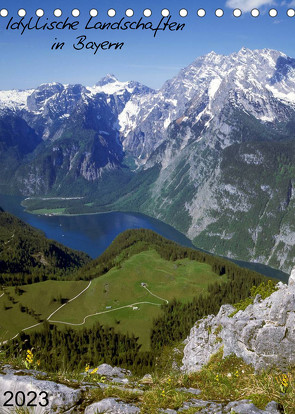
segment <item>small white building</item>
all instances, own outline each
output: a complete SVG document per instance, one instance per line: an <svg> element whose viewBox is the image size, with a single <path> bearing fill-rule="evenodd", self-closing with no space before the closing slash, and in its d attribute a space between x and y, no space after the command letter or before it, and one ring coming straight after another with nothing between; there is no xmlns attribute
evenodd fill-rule
<svg viewBox="0 0 295 414"><path fill-rule="evenodd" d="M133 306L132 309L134 310L138 310L140 309L136 306Z"/></svg>
<svg viewBox="0 0 295 414"><path fill-rule="evenodd" d="M112 309L112 306L106 306L106 309Z"/></svg>

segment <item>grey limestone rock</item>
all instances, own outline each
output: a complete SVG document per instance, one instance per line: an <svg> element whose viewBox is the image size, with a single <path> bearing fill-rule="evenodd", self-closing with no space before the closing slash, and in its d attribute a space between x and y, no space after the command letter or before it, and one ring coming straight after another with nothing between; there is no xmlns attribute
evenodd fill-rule
<svg viewBox="0 0 295 414"><path fill-rule="evenodd" d="M226 405L218 403L211 401L206 401L193 399L185 403L177 412L182 412L190 408L196 408L199 410L197 412L201 414L210 414L208 413L217 414L228 414L232 413L241 414L280 414L277 404L274 402L269 403L264 410L258 409L251 401L247 400L235 401L230 403Z"/></svg>
<svg viewBox="0 0 295 414"><path fill-rule="evenodd" d="M265 410L261 410L256 407L255 406L255 405L248 400L242 400L240 401L232 402L227 405L224 410L225 413L230 413L233 411L238 414L279 414L280 412L278 409L277 404L274 402L269 403L266 407Z"/></svg>
<svg viewBox="0 0 295 414"><path fill-rule="evenodd" d="M184 392L196 395L199 395L201 392L201 390L194 388L187 388L183 387L181 388L177 388L176 391L180 392Z"/></svg>
<svg viewBox="0 0 295 414"><path fill-rule="evenodd" d="M86 414L97 414L101 413L108 414L134 414L139 413L140 409L137 407L133 405L127 404L118 400L119 399L111 398L106 398L96 403L92 404L86 408L85 413Z"/></svg>
<svg viewBox="0 0 295 414"><path fill-rule="evenodd" d="M4 408L4 404L8 397L3 395L5 391L11 391L15 397L17 392L23 392L26 397L29 392L35 392L37 396L36 400L37 406L32 413L37 414L49 414L54 412L59 413L63 413L69 411L77 405L82 397L83 393L83 389L74 389L67 386L50 381L37 379L31 375L23 375L23 372L19 372L9 369L5 369L6 374L0 376L0 387L1 391L0 396L0 412L10 413L14 412L14 408L9 408L10 412L7 408ZM45 391L48 396L48 405L44 398L46 394L39 394ZM33 395L29 393L29 399L32 399ZM43 405L47 405L44 407L39 406L39 402ZM7 411L1 411L5 409Z"/></svg>
<svg viewBox="0 0 295 414"><path fill-rule="evenodd" d="M98 366L97 373L99 375L104 376L109 380L113 382L124 384L127 384L129 381L127 377L131 375L131 371L121 368L117 367L113 367L105 363Z"/></svg>
<svg viewBox="0 0 295 414"><path fill-rule="evenodd" d="M97 373L100 375L104 375L110 377L124 378L131 375L131 372L128 370L121 368L117 367L113 367L105 363L99 366L98 369Z"/></svg>
<svg viewBox="0 0 295 414"><path fill-rule="evenodd" d="M218 339L218 334L215 333L222 324L222 323L235 309L229 305L225 305L221 307L217 316L210 315L197 322L191 330L190 335L186 341L186 345L184 349L184 354L182 370L187 371L195 371L199 369L204 365L209 362L210 357L220 349L221 345Z"/></svg>
<svg viewBox="0 0 295 414"><path fill-rule="evenodd" d="M210 401L205 401L196 399L192 399L189 401L184 403L182 407L178 410L178 412L182 412L187 410L191 408L198 408L197 412L200 413L206 413L223 414L222 411L222 404L220 404Z"/></svg>
<svg viewBox="0 0 295 414"><path fill-rule="evenodd" d="M291 286L295 284L295 267L293 267L293 268L290 275L289 280L289 285Z"/></svg>
<svg viewBox="0 0 295 414"><path fill-rule="evenodd" d="M295 363L295 273L293 278L291 274L289 285L277 284L278 290L264 300L256 296L254 303L242 311L237 312L234 316L230 316L234 309L231 305L223 305L216 317L211 315L197 322L191 330L190 335L187 339L184 354L182 370L188 372L196 371L209 361L210 357L222 347L224 356L234 354L253 366L256 371L276 366L283 370L289 365Z"/></svg>

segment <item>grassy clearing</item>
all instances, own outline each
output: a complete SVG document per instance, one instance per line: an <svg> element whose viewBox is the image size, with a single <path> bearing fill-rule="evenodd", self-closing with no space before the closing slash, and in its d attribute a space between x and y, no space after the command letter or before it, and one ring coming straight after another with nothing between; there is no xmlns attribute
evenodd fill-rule
<svg viewBox="0 0 295 414"><path fill-rule="evenodd" d="M176 298L187 302L200 293L206 291L208 284L217 280L224 281L225 277L220 277L213 273L210 266L186 259L173 262L165 261L154 251L146 251L133 256L123 263L122 267L113 269L106 274L93 280L91 287L79 298L62 309L54 316L54 320L66 321L73 323L81 323L86 315L105 311L110 305L113 309L139 302L150 302L160 305L166 302L153 296L141 286L142 282L147 283L148 289L154 294L169 301ZM96 321L113 326L122 332L132 332L137 336L139 336L144 349L149 349L149 331L153 320L161 311L159 306L139 303L137 311L130 308L107 313L103 315L94 316L87 319L85 325L89 327Z"/></svg>
<svg viewBox="0 0 295 414"><path fill-rule="evenodd" d="M83 322L85 316L99 312L111 311L107 313L88 318L83 326L90 327L97 321L105 325L113 326L119 331L133 333L140 338L144 350L149 349L150 330L154 318L161 313L160 305L164 304L164 301L152 295L140 285L143 282L147 283L148 289L154 294L169 301L176 298L185 302L191 300L194 296L206 291L208 285L216 280L225 281L227 276L221 277L212 272L211 266L186 259L171 262L163 259L154 250L142 252L125 261L119 268L114 268L104 275L93 280L89 289L74 301L65 306L53 316L53 320L79 324ZM17 295L14 287L5 288L7 292L17 303L8 302L10 309L5 310L1 303L7 302L8 294L0 299L0 318L1 322L0 335L9 338L25 327L35 324L36 320L31 316L20 311L20 304L32 308L44 320L62 303L57 300L72 298L80 292L89 284L85 281L47 281L21 287L23 294ZM129 305L138 302L149 302L153 304L139 304L137 310L130 308L112 311L116 308ZM68 325L58 324L61 328Z"/></svg>
<svg viewBox="0 0 295 414"><path fill-rule="evenodd" d="M1 340L9 339L22 329L37 323L35 319L26 313L20 311L20 305L33 309L42 319L46 319L51 313L61 305L60 298L69 299L75 296L87 286L89 282L83 281L74 282L72 281L56 281L51 280L34 284L22 286L21 289L24 292L20 295L16 295L14 287L8 287L4 290L9 294L1 297L0 300L0 318L1 322L0 333ZM15 303L13 303L7 299L8 295L14 298ZM5 310L4 305L8 305L9 309Z"/></svg>
<svg viewBox="0 0 295 414"><path fill-rule="evenodd" d="M45 209L39 209L31 211L32 214L38 214L42 215L49 214L56 214L54 215L63 214L65 212L66 208L55 208L49 209L43 208Z"/></svg>

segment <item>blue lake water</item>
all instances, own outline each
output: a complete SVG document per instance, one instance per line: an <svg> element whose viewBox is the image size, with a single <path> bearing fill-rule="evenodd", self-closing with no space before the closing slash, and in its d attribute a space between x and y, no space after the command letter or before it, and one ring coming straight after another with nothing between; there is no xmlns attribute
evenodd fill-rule
<svg viewBox="0 0 295 414"><path fill-rule="evenodd" d="M48 238L53 239L71 248L85 252L94 258L100 255L110 244L118 234L128 229L137 229L141 228L150 229L156 232L166 238L174 241L184 246L194 248L192 242L181 233L172 227L156 219L137 213L133 213L113 212L89 215L71 216L40 216L27 213L21 205L22 197L3 195L0 194L0 206L5 210L15 215L30 225L43 231ZM271 277L275 277L283 281L288 281L288 275L280 271L264 265L233 260L236 263L243 267L252 269Z"/></svg>
<svg viewBox="0 0 295 414"><path fill-rule="evenodd" d="M71 248L84 251L94 258L100 255L110 244L118 234L128 229L137 229L141 228L150 229L167 238L187 247L193 247L191 241L172 227L160 221L138 213L130 213L114 212L88 215L68 216L40 216L27 213L21 205L22 198L14 196L0 195L0 206L5 210L15 215L27 223L43 231L49 239L53 239Z"/></svg>

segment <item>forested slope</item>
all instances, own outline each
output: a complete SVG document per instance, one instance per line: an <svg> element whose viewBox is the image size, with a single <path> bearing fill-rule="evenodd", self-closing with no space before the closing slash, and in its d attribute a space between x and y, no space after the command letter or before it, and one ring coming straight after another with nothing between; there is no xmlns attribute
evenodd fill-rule
<svg viewBox="0 0 295 414"><path fill-rule="evenodd" d="M11 214L6 212L1 207L0 214L0 284L11 284L18 285L58 278L72 272L83 265L89 262L90 258L87 254L70 249L57 242L47 239L42 232L28 225Z"/></svg>

